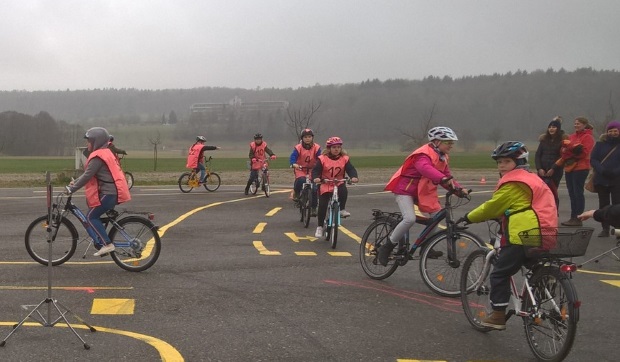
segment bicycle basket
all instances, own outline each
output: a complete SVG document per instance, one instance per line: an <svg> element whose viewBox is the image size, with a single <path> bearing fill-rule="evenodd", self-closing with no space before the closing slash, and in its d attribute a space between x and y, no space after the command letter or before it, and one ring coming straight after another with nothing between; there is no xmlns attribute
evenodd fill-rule
<svg viewBox="0 0 620 362"><path fill-rule="evenodd" d="M551 244L555 243L556 247L549 251L549 254L559 257L575 257L585 255L588 245L595 228L582 227L584 228L572 228L552 227L550 228L536 228L520 232L519 236L524 246L537 247L543 244Z"/></svg>

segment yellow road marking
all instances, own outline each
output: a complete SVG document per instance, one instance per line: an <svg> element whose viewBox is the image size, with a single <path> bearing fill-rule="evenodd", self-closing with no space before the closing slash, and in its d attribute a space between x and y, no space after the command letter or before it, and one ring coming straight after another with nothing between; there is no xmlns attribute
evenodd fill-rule
<svg viewBox="0 0 620 362"><path fill-rule="evenodd" d="M134 299L101 298L100 298L94 298L92 303L91 314L110 315L130 315L134 314L135 303Z"/></svg>
<svg viewBox="0 0 620 362"><path fill-rule="evenodd" d="M339 257L348 257L353 256L348 252L328 252L329 255Z"/></svg>
<svg viewBox="0 0 620 362"><path fill-rule="evenodd" d="M361 238L341 225L341 226L338 227L342 232L353 239L359 243L361 243Z"/></svg>
<svg viewBox="0 0 620 362"><path fill-rule="evenodd" d="M301 256L317 256L317 253L313 252L295 252L296 255Z"/></svg>
<svg viewBox="0 0 620 362"><path fill-rule="evenodd" d="M133 287L78 287L60 286L52 287L52 289L57 290L84 290L88 291L95 290L133 290ZM48 289L48 287L38 286L27 287L23 286L0 286L0 290L39 290Z"/></svg>
<svg viewBox="0 0 620 362"><path fill-rule="evenodd" d="M318 239L317 238L313 236L308 236L307 234L304 238L304 236L297 236L294 232L290 233L283 233L293 241L299 244L300 240L307 240L311 242L312 242Z"/></svg>
<svg viewBox="0 0 620 362"><path fill-rule="evenodd" d="M266 214L266 216L270 217L274 215L282 209L282 207L277 207L273 209Z"/></svg>
<svg viewBox="0 0 620 362"><path fill-rule="evenodd" d="M281 253L277 251L270 251L264 247L262 241L253 241L253 243L254 247L258 250L261 255L281 255Z"/></svg>
<svg viewBox="0 0 620 362"><path fill-rule="evenodd" d="M258 234L262 233L262 232L267 224L268 223L263 222L261 222L257 224L253 231L254 234Z"/></svg>
<svg viewBox="0 0 620 362"><path fill-rule="evenodd" d="M155 348L158 352L162 361L171 362L183 362L184 359L180 353L171 345L157 338L142 334L121 330L96 326L92 326L99 332L103 332L127 336L139 340L148 344ZM43 327L41 324L33 322L26 322L22 324L22 326L33 327ZM13 326L19 322L0 322L0 326ZM80 324L72 324L72 328L89 329L88 327ZM67 328L67 325L59 323L53 327L58 327Z"/></svg>
<svg viewBox="0 0 620 362"><path fill-rule="evenodd" d="M620 280L600 280L603 282L611 285L616 287L620 287Z"/></svg>
<svg viewBox="0 0 620 362"><path fill-rule="evenodd" d="M604 272L599 272L586 270L580 269L579 268L578 272L582 273L591 274L604 275L615 276L619 276L620 278L620 273Z"/></svg>

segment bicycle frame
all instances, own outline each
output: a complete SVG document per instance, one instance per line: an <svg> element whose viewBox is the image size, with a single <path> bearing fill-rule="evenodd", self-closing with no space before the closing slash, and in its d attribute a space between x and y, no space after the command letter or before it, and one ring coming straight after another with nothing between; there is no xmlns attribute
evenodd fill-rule
<svg viewBox="0 0 620 362"><path fill-rule="evenodd" d="M347 177L343 179L325 179L321 181L324 183L333 183L334 184L332 195L328 204L327 212L326 216L325 225L326 227L339 226L341 225L341 220L340 213L338 212L335 220L333 220L332 216L335 205L339 207L338 188L338 182L348 182L351 180Z"/></svg>

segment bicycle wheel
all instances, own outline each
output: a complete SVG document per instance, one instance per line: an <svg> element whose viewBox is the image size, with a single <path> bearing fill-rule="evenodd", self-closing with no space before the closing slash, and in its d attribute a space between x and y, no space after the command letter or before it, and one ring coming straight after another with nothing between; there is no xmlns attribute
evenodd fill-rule
<svg viewBox="0 0 620 362"><path fill-rule="evenodd" d="M133 187L134 181L133 175L129 172L124 172L125 177L128 185L128 188L131 189Z"/></svg>
<svg viewBox="0 0 620 362"><path fill-rule="evenodd" d="M113 227L110 232L110 240L115 243L125 243L130 242L131 245L127 247L117 246L114 252L110 254L115 263L124 270L135 272L143 271L151 267L157 260L160 254L161 248L161 240L158 233L157 228L153 223L141 216L128 216L119 220L118 223L121 229Z"/></svg>
<svg viewBox="0 0 620 362"><path fill-rule="evenodd" d="M338 202L335 202L331 211L331 225L329 237L329 240L331 244L332 249L335 249L337 244L338 233L339 219L339 206Z"/></svg>
<svg viewBox="0 0 620 362"><path fill-rule="evenodd" d="M363 235L360 245L360 250L359 257L362 268L369 277L376 280L382 280L392 275L398 266L394 259L389 259L387 266L382 266L377 259L377 251L379 247L389 241L388 237L394 226L394 222L387 218L383 218L374 221L368 226Z"/></svg>
<svg viewBox="0 0 620 362"><path fill-rule="evenodd" d="M270 196L270 192L269 177L268 173L263 173L262 180L263 183L262 188L266 197L268 197Z"/></svg>
<svg viewBox="0 0 620 362"><path fill-rule="evenodd" d="M305 206L306 202L308 196L305 189L302 189L300 193L299 197L295 204L298 208L300 213L300 222L304 222L305 220L306 214L306 210Z"/></svg>
<svg viewBox="0 0 620 362"><path fill-rule="evenodd" d="M481 321L492 311L490 303L490 270L484 278L484 282L472 291L472 284L477 281L483 271L486 256L488 251L481 249L472 252L465 260L462 264L462 269L460 282L461 298L462 306L467 319L474 329L483 332L491 331L493 329L481 325Z"/></svg>
<svg viewBox="0 0 620 362"><path fill-rule="evenodd" d="M249 189L250 193L255 195L260 187L260 182L258 178L257 178L251 182L250 187Z"/></svg>
<svg viewBox="0 0 620 362"><path fill-rule="evenodd" d="M302 219L305 228L308 228L310 222L311 214L312 196L311 192L311 188L307 188L303 190L302 194L302 198L300 201L300 207L303 211L302 212Z"/></svg>
<svg viewBox="0 0 620 362"><path fill-rule="evenodd" d="M420 273L425 284L433 291L441 296L452 297L458 297L460 294L460 280L461 270L460 265L469 254L484 247L485 243L474 234L466 230L461 230L453 233L456 237L455 243L456 249L456 265L450 265L448 261L448 234L444 231L431 236L430 240L426 241L422 247L420 258Z"/></svg>
<svg viewBox="0 0 620 362"><path fill-rule="evenodd" d="M205 189L211 192L213 192L220 188L221 182L220 176L216 173L214 172L210 172L206 177L204 185Z"/></svg>
<svg viewBox="0 0 620 362"><path fill-rule="evenodd" d="M192 177L192 173L190 172L185 172L183 173L182 173L178 180L178 185L180 189L183 193L189 193L193 188L194 187L190 185L193 184Z"/></svg>
<svg viewBox="0 0 620 362"><path fill-rule="evenodd" d="M539 361L562 361L571 350L575 337L578 319L578 310L575 306L576 294L572 283L556 266L551 267L544 267L534 273L530 280L530 284L537 306L533 306L529 297L523 301L523 310L529 314L523 318L526 337L530 348Z"/></svg>
<svg viewBox="0 0 620 362"><path fill-rule="evenodd" d="M78 239L78 232L72 222L63 217L57 229L53 228L52 243L52 266L60 265L69 260L75 252ZM44 265L48 265L49 251L49 245L48 241L49 235L47 230L48 222L48 216L44 215L34 220L28 227L25 234L25 244L28 254L36 261Z"/></svg>

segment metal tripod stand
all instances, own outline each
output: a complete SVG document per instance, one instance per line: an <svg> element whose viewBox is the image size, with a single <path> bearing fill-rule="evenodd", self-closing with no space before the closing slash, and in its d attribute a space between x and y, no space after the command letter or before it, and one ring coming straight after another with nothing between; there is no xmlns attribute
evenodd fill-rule
<svg viewBox="0 0 620 362"><path fill-rule="evenodd" d="M52 298L52 272L53 268L52 259L53 242L54 238L52 224L54 222L60 222L60 220L53 221L52 216L52 187L50 177L50 173L46 171L48 217L47 222L47 230L48 236L47 240L49 248L48 257L48 280L47 297L32 309L28 315L21 320L18 324L14 325L11 331L0 343L0 347L4 347L7 341L29 317L45 327L53 327L61 320L65 322L68 327L83 344L84 348L88 350L90 347L76 331L71 325L66 317L68 314L73 316L81 323L88 327L91 332L96 332L95 328L88 324L81 318L56 300ZM43 315L41 311L46 304L47 308L47 318ZM52 315L54 309L59 315L54 319Z"/></svg>

